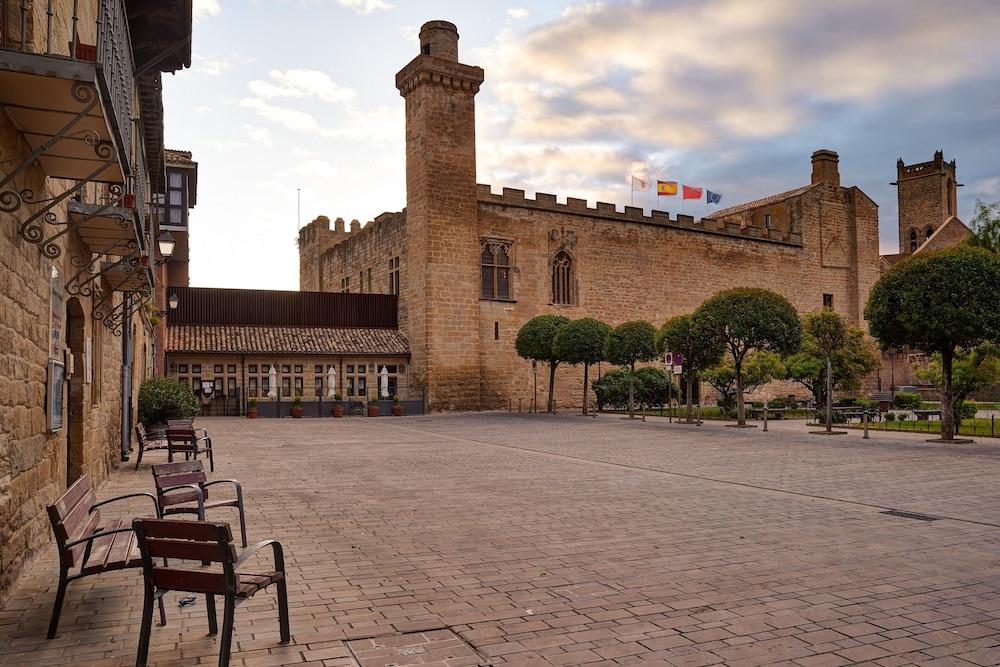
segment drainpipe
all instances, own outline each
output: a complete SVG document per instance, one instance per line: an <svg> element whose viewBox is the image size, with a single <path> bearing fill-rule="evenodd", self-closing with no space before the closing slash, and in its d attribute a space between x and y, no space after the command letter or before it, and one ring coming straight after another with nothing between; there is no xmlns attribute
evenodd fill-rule
<svg viewBox="0 0 1000 667"><path fill-rule="evenodd" d="M241 385L239 389L240 395L240 402L242 407L241 414L245 414L247 407L246 375L246 356L244 353L241 357Z"/></svg>
<svg viewBox="0 0 1000 667"><path fill-rule="evenodd" d="M123 325L122 342L122 356L123 354L121 389L121 422L120 461L129 461L130 445L131 405L132 383L132 322L127 320ZM130 294L123 292L123 312L128 313L130 306Z"/></svg>

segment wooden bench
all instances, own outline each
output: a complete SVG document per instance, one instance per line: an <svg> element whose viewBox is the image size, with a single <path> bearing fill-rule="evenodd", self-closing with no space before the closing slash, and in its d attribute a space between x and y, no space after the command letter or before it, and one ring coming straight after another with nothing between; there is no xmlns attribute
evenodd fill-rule
<svg viewBox="0 0 1000 667"><path fill-rule="evenodd" d="M142 423L138 423L135 427L135 432L138 451L135 469L137 470L145 452L147 451L164 450L168 450L168 442L165 436L155 436L148 433Z"/></svg>
<svg viewBox="0 0 1000 667"><path fill-rule="evenodd" d="M218 664L222 667L229 666L236 607L260 591L273 584L277 585L278 610L281 644L290 642L287 588L283 549L277 540L263 541L248 549L238 559L232 541L232 533L228 524L148 519L136 519L133 524L141 553L144 576L144 599L139 643L136 661L137 667L145 667L148 657L154 600L161 601L167 591L180 591L205 595L209 635L218 633L215 603L216 594L224 597L223 627ZM272 548L273 569L253 574L239 571L242 564L266 547ZM193 562L190 567L179 567L176 560L218 563L222 570L198 568ZM169 559L174 565L158 565L153 559Z"/></svg>
<svg viewBox="0 0 1000 667"><path fill-rule="evenodd" d="M191 422L168 422L166 432L168 455L168 461L173 462L174 453L183 453L186 460L197 459L199 453L206 453L209 459L210 471L214 471L214 457L212 447L212 441L206 430L195 428Z"/></svg>
<svg viewBox="0 0 1000 667"><path fill-rule="evenodd" d="M206 510L224 507L234 507L238 510L243 548L247 547L247 537L242 487L238 481L230 479L208 481L201 461L194 460L174 463L154 464L152 468L161 518L173 514L195 514L201 522L206 520ZM235 489L236 499L208 501L210 487L219 484L231 484Z"/></svg>
<svg viewBox="0 0 1000 667"><path fill-rule="evenodd" d="M89 478L85 475L74 482L58 500L47 508L57 545L60 565L60 577L47 637L52 640L55 636L68 583L81 578L106 572L142 566L141 557L130 519L103 522L99 507L121 500L146 496L152 501L156 517L160 511L155 497L149 493L134 493L98 502ZM166 624L162 599L160 605L160 624ZM75 568L79 569L74 575L69 573Z"/></svg>
<svg viewBox="0 0 1000 667"><path fill-rule="evenodd" d="M912 411L918 420L922 418L927 419L925 420L930 421L932 417L936 417L940 422L941 418L941 410L925 410L917 409Z"/></svg>

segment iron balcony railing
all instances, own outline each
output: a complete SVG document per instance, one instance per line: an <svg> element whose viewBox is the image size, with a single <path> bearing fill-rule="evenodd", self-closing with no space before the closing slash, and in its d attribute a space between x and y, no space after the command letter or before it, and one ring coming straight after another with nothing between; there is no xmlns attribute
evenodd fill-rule
<svg viewBox="0 0 1000 667"><path fill-rule="evenodd" d="M133 142L134 59L124 0L0 0L0 49L39 54L96 63L97 78L112 134L122 142L117 147L123 173L130 174L133 170L130 158Z"/></svg>

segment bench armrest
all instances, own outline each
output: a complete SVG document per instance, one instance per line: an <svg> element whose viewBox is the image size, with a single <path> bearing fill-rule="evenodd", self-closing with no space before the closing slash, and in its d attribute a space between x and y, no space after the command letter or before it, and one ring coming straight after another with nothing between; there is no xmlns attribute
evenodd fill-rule
<svg viewBox="0 0 1000 667"><path fill-rule="evenodd" d="M271 548L274 561L275 570L285 573L285 567L283 549L279 541L272 539L260 542L245 550L240 556L234 564L234 570L238 570L241 565L264 548L270 546Z"/></svg>
<svg viewBox="0 0 1000 667"><path fill-rule="evenodd" d="M131 527L127 528L122 528L111 530L95 532L89 536L78 539L64 544L64 548L69 548L92 541L101 537L118 533L132 532L134 530Z"/></svg>
<svg viewBox="0 0 1000 667"><path fill-rule="evenodd" d="M205 521L204 495L203 489L198 484L185 484L164 488L159 490L158 493L162 496L170 492L176 491L184 489L194 491L196 495L196 499L199 510L199 520Z"/></svg>
<svg viewBox="0 0 1000 667"><path fill-rule="evenodd" d="M92 506L91 511L101 506L122 500L140 497L148 497L153 503L157 518L160 516L160 508L159 503L153 494L144 492L142 493L133 493L107 499L96 503Z"/></svg>

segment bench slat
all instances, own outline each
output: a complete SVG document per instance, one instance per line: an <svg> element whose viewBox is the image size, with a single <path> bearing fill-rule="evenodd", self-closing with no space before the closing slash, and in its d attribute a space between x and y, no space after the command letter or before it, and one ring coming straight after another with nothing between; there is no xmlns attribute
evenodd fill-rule
<svg viewBox="0 0 1000 667"><path fill-rule="evenodd" d="M169 590L178 590L200 593L225 594L226 589L225 577L223 573L202 572L178 569L160 568L154 567L152 579L154 584L157 588Z"/></svg>
<svg viewBox="0 0 1000 667"><path fill-rule="evenodd" d="M221 551L219 544L215 542L174 539L151 538L146 541L151 557L163 557L176 559L195 560L207 562L234 562L236 558L235 546L230 544L225 552Z"/></svg>
<svg viewBox="0 0 1000 667"><path fill-rule="evenodd" d="M80 476L53 505L58 513L60 518L66 517L73 509L88 493L94 492L87 476Z"/></svg>
<svg viewBox="0 0 1000 667"><path fill-rule="evenodd" d="M100 511L96 511L92 513L91 510L96 502L96 494L91 489L71 510L68 514L63 515L59 521L63 539L70 541L84 537L92 532L92 520L96 515L99 524Z"/></svg>
<svg viewBox="0 0 1000 667"><path fill-rule="evenodd" d="M232 534L230 526L225 523L218 523L194 521L144 519L143 523L147 537L153 538L181 539L207 541L216 541L221 533L227 541L232 541Z"/></svg>
<svg viewBox="0 0 1000 667"><path fill-rule="evenodd" d="M157 489L160 489L189 484L201 484L207 482L207 477L204 472L197 473L195 472L188 472L177 474L159 474L154 471L154 477Z"/></svg>

